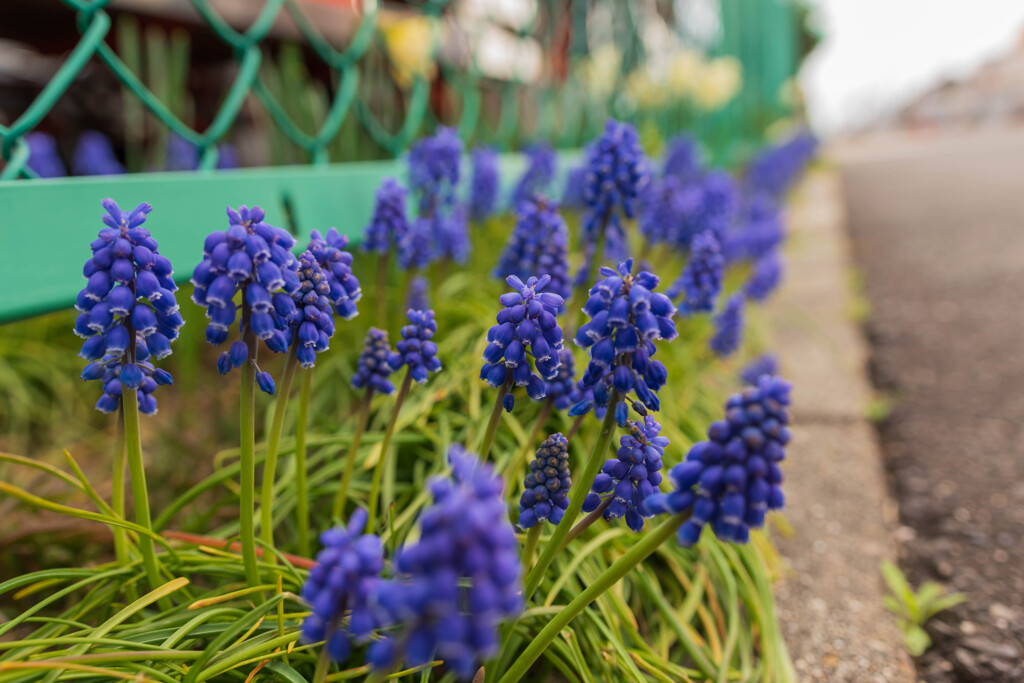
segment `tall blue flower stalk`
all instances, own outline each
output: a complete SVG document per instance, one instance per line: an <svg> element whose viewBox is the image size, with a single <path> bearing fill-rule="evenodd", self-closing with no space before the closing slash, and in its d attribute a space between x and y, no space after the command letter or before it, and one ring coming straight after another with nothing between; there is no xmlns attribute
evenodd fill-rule
<svg viewBox="0 0 1024 683"><path fill-rule="evenodd" d="M90 362L83 371L82 379L102 381L103 393L95 407L105 413L119 410L124 432L115 453L113 469L113 510L124 517L125 497L125 459L130 470L137 524L148 530L152 528L142 451L139 413L154 414L158 408L153 394L157 386L171 384L171 375L151 363L171 354L170 342L176 339L184 322L178 310L171 262L159 253L157 242L143 225L152 208L148 203L139 204L131 211L124 211L109 197L101 203L106 212L102 219L105 226L91 244L92 255L82 269L88 285L77 295L76 308L81 312L75 323L75 333L86 338L79 355ZM150 536L139 535L139 544L148 581L153 590L163 584ZM119 561L127 562L127 539L122 531L115 532L115 546Z"/></svg>
<svg viewBox="0 0 1024 683"><path fill-rule="evenodd" d="M753 359L749 362L740 370L739 375L744 384L752 386L757 386L760 377L764 375L774 375L778 374L779 368L779 362L777 356L772 353L766 353Z"/></svg>
<svg viewBox="0 0 1024 683"><path fill-rule="evenodd" d="M406 204L408 191L400 182L392 178L385 178L376 192L375 204L372 217L364 232L363 250L377 254L377 312L376 323L386 325L387 303L386 291L389 266L392 253L397 253L403 269L410 267L401 252L410 230ZM410 245L413 250L417 249L419 245ZM413 257L412 252L406 256Z"/></svg>
<svg viewBox="0 0 1024 683"><path fill-rule="evenodd" d="M710 230L721 244L737 215L739 208L739 198L738 189L732 176L723 171L712 171L704 176L697 184L688 187L682 200L684 208L675 238L677 248L685 252L697 234Z"/></svg>
<svg viewBox="0 0 1024 683"><path fill-rule="evenodd" d="M727 262L733 263L743 259L754 260L760 259L775 250L785 239L785 228L781 211L776 201L766 192L758 192L747 198L730 230L726 234L723 250Z"/></svg>
<svg viewBox="0 0 1024 683"><path fill-rule="evenodd" d="M667 176L661 179L653 179L648 185L643 195L642 209L638 223L640 232L644 238L644 249L646 254L652 246L674 242L678 232L681 219L687 209L687 196L683 182L675 176Z"/></svg>
<svg viewBox="0 0 1024 683"><path fill-rule="evenodd" d="M257 366L258 340L262 340L274 353L285 353L289 346L289 326L301 317L292 297L299 289L298 262L290 250L296 242L288 232L265 222L265 212L260 208L243 206L236 210L228 207L229 228L223 231L214 231L205 239L203 259L193 272L194 302L207 307L207 316L210 320L206 334L208 343L220 345L226 342L240 309L239 337L221 357L217 365L223 375L235 368L241 368L240 437L240 533L243 558L248 582L253 586L259 585L260 577L256 558L254 512L255 484L255 387L273 395L275 389L273 379Z"/></svg>
<svg viewBox="0 0 1024 683"><path fill-rule="evenodd" d="M439 345L433 340L438 328L434 312L409 309L407 313L408 324L404 325L400 331L401 337L388 357L388 363L392 371L397 372L404 366L406 371L381 443L380 458L374 469L368 506L369 512L368 530L376 529L378 509L385 510L389 507L384 503L379 509L381 479L388 455L388 451L402 406L410 391L413 380L418 384L426 383L430 373L437 373L443 368L437 354Z"/></svg>
<svg viewBox="0 0 1024 683"><path fill-rule="evenodd" d="M781 197L793 184L816 153L817 141L811 132L804 130L775 146L768 146L750 162L745 175L745 184L752 191L764 191L776 197Z"/></svg>
<svg viewBox="0 0 1024 683"><path fill-rule="evenodd" d="M673 138L668 142L664 157L663 174L665 178L672 177L676 178L684 184L694 183L701 175L704 162L699 143L693 134L685 134Z"/></svg>
<svg viewBox="0 0 1024 683"><path fill-rule="evenodd" d="M59 153L55 139L48 133L34 131L26 135L24 139L29 148L29 158L26 166L42 178L66 177L67 172Z"/></svg>
<svg viewBox="0 0 1024 683"><path fill-rule="evenodd" d="M564 220L558 210L558 205L541 197L521 202L516 209L516 223L494 272L495 276L503 279L515 274L521 281L540 274L547 274L552 278L546 289L566 299L572 294L569 276L568 247L569 233Z"/></svg>
<svg viewBox="0 0 1024 683"><path fill-rule="evenodd" d="M767 510L781 509L785 502L781 486L783 477L780 465L786 454L785 448L790 440L789 421L790 385L782 378L764 375L755 384L730 397L726 403L725 419L713 423L707 430L708 440L699 442L690 449L685 461L671 469L670 478L677 490L647 498L646 507L651 514L690 512L690 517L678 531L680 545L691 546L697 542L704 526L709 525L720 539L735 543L748 542L750 529L763 527Z"/></svg>
<svg viewBox="0 0 1024 683"><path fill-rule="evenodd" d="M500 187L500 175L497 151L489 147L475 147L471 155L472 172L470 184L470 216L475 221L483 221L495 213L498 203Z"/></svg>
<svg viewBox="0 0 1024 683"><path fill-rule="evenodd" d="M393 631L384 638L371 643L367 655L372 668L382 673L398 667L401 661L410 667L424 665L436 658L444 660L446 669L463 681L472 679L482 664L499 652L498 628L504 620L517 616L522 610L518 548L514 530L508 520L501 478L495 475L491 466L455 445L449 454L452 477L434 477L427 486L433 502L420 515L420 535L417 541L399 548L394 560L395 578L375 584L371 599L379 620Z"/></svg>
<svg viewBox="0 0 1024 683"><path fill-rule="evenodd" d="M555 378L560 362L558 352L563 346L563 334L556 317L564 301L561 296L544 290L552 279L546 274L539 277L530 277L525 283L514 274L505 279L513 291L502 295L499 300L504 308L497 314L496 323L487 333L488 344L484 352L480 378L499 391L479 449L482 457L488 457L503 407L506 412L511 412L514 405L513 389L517 386L525 387L529 398L538 401L545 397L546 388L545 381Z"/></svg>
<svg viewBox="0 0 1024 683"><path fill-rule="evenodd" d="M667 291L666 295L675 302L682 293L686 295L679 309L683 314L709 313L714 310L724 283L724 270L725 260L721 253L718 241L712 231L708 230L695 236L691 244L690 257L680 276Z"/></svg>
<svg viewBox="0 0 1024 683"><path fill-rule="evenodd" d="M408 159L410 186L418 201L418 214L401 249L401 259L404 269L422 268L438 259L462 262L468 257L469 249L467 217L464 207L456 206L456 191L461 175L462 142L454 128L439 126L432 136L421 139L411 148Z"/></svg>
<svg viewBox="0 0 1024 683"><path fill-rule="evenodd" d="M579 165L570 169L567 175L561 203L565 207L571 209L581 209L585 207L584 195L586 186L588 169L586 165Z"/></svg>
<svg viewBox="0 0 1024 683"><path fill-rule="evenodd" d="M714 333L709 343L711 350L720 357L726 357L736 352L741 347L745 320L745 298L743 294L738 292L729 297L726 301L722 309L714 318Z"/></svg>
<svg viewBox="0 0 1024 683"><path fill-rule="evenodd" d="M749 277L744 286L744 292L749 300L760 303L766 301L777 288L782 280L784 272L784 266L780 252L776 250L757 260L754 264Z"/></svg>
<svg viewBox="0 0 1024 683"><path fill-rule="evenodd" d="M77 141L71 164L73 175L86 176L119 175L125 173L125 166L118 160L111 141L104 134L93 130L82 132Z"/></svg>
<svg viewBox="0 0 1024 683"><path fill-rule="evenodd" d="M539 142L528 146L524 151L527 161L527 166L513 190L510 204L513 208L518 207L522 202L532 200L539 194L545 193L555 175L557 167L557 154L552 146L545 142Z"/></svg>
<svg viewBox="0 0 1024 683"><path fill-rule="evenodd" d="M648 415L641 420L627 422L628 433L620 437L620 446L615 457L606 461L600 474L595 478L583 507L584 512L600 511L605 520L609 522L624 517L629 528L637 532L642 529L645 517L651 516L644 507L644 501L659 491L662 478L661 472L664 449L670 443L666 437L660 436L661 425Z"/></svg>

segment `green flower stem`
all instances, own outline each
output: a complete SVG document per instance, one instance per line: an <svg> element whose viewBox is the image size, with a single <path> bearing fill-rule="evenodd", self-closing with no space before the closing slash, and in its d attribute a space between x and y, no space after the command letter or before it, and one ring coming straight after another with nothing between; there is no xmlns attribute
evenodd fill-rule
<svg viewBox="0 0 1024 683"><path fill-rule="evenodd" d="M348 450L344 473L334 501L332 512L332 518L340 520L344 512L344 506L347 499L348 491L354 470L355 462L368 421L373 395L373 388L367 388L366 396L360 405L358 421Z"/></svg>
<svg viewBox="0 0 1024 683"><path fill-rule="evenodd" d="M536 564L525 579L524 600L528 601L539 585L555 556L562 548L564 539L570 530L569 524L579 515L592 483L605 459L605 455L614 435L615 422L614 407L620 399L619 391L613 389L609 395L608 408L603 421L599 437L585 466L584 472L576 486L572 488L569 505L563 517L564 523L557 524Z"/></svg>
<svg viewBox="0 0 1024 683"><path fill-rule="evenodd" d="M380 495L381 480L385 465L390 444L402 406L411 388L412 377L408 367L397 397L393 411L388 423L381 445L380 457L376 465L373 476L368 504L368 514L367 533L373 533L376 528L376 518ZM386 509L386 505L380 509Z"/></svg>
<svg viewBox="0 0 1024 683"><path fill-rule="evenodd" d="M505 380L499 389L484 433L481 441L477 449L477 453L482 461L487 461L489 454L503 410L503 399L504 395L513 389L513 375L511 370L507 368Z"/></svg>
<svg viewBox="0 0 1024 683"><path fill-rule="evenodd" d="M310 557L309 509L308 496L306 433L311 390L312 368L301 371L301 384L296 429L295 428L296 497L297 537L299 554L304 557Z"/></svg>
<svg viewBox="0 0 1024 683"><path fill-rule="evenodd" d="M250 586L260 586L260 576L257 561L255 533L255 403L256 381L256 358L257 350L256 337L248 323L249 309L243 304L243 340L248 348L248 361L242 365L241 372L239 468L240 468L240 490L239 533L246 578Z"/></svg>
<svg viewBox="0 0 1024 683"><path fill-rule="evenodd" d="M529 571L532 564L535 552L540 538L543 520L539 520L528 532L522 556L522 563L524 571Z"/></svg>
<svg viewBox="0 0 1024 683"><path fill-rule="evenodd" d="M562 541L561 549L564 549L568 544L582 533L601 517L612 501L612 496L608 496L600 505L572 528Z"/></svg>
<svg viewBox="0 0 1024 683"><path fill-rule="evenodd" d="M263 474L262 489L260 497L260 527L262 542L269 547L273 547L274 542L273 515L274 487L281 434L294 379L298 367L297 350L294 346L288 355L285 367L277 393L271 426L266 446L267 450Z"/></svg>
<svg viewBox="0 0 1024 683"><path fill-rule="evenodd" d="M377 324L386 330L388 328L387 301L386 293L390 251L389 250L381 254L378 259L377 270L377 314L376 318Z"/></svg>
<svg viewBox="0 0 1024 683"><path fill-rule="evenodd" d="M587 414L588 413L583 413L575 418L566 436L567 440L571 441L573 437L577 434Z"/></svg>
<svg viewBox="0 0 1024 683"><path fill-rule="evenodd" d="M499 679L499 683L518 683L533 664L566 626L588 606L649 556L664 542L675 534L678 529L689 516L689 511L673 515L652 530L642 535L641 539L583 590L578 596L552 618L545 626L530 642L522 653L503 676ZM549 541L548 547L554 547L554 543Z"/></svg>
<svg viewBox="0 0 1024 683"><path fill-rule="evenodd" d="M553 399L548 398L545 402L524 447L521 451L510 458L503 475L507 483L517 480L517 475L524 467L529 458L529 454L535 451L538 447L537 441L541 432L552 412L554 405Z"/></svg>
<svg viewBox="0 0 1024 683"><path fill-rule="evenodd" d="M113 460L111 503L114 513L121 518L125 518L126 497L125 493L126 450L123 406L118 412L115 439L115 448ZM116 557L120 567L129 564L127 531L120 527L114 527L113 532Z"/></svg>
<svg viewBox="0 0 1024 683"><path fill-rule="evenodd" d="M325 635L325 639L321 646L321 648L317 662L316 668L312 679L312 683L325 683L330 664L330 658L327 647L328 643L333 635L334 627L332 626Z"/></svg>
<svg viewBox="0 0 1024 683"><path fill-rule="evenodd" d="M136 523L147 530L152 530L152 526L142 450L138 398L136 390L129 389L122 392L122 406L124 421L124 441L131 481L135 510ZM139 535L139 545L144 567L151 590L155 590L163 584L156 559L152 537Z"/></svg>

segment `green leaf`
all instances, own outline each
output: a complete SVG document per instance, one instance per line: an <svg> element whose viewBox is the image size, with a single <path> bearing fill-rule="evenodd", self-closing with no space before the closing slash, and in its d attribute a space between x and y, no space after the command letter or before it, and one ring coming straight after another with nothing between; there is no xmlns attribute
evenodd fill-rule
<svg viewBox="0 0 1024 683"><path fill-rule="evenodd" d="M905 645L908 651L912 656L917 657L921 656L931 645L931 640L926 631L918 625L909 625L904 632L904 637Z"/></svg>

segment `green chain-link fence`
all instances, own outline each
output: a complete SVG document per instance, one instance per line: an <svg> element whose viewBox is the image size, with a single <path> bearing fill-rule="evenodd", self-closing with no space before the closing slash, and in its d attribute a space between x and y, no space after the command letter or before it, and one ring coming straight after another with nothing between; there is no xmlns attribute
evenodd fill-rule
<svg viewBox="0 0 1024 683"><path fill-rule="evenodd" d="M698 4L712 10L717 24L698 47L702 53L735 58L744 85L727 106L701 116L671 100L649 110L623 96L659 55L647 53L639 9L644 4L609 0L537 0L535 16L515 30L542 45L544 65L538 84L486 78L475 58L438 59L445 23L455 21L446 0L380 9L375 0L356 0L345 48L335 47L307 15L300 0L266 0L246 30L236 30L205 0L188 0L209 29L230 49L235 61L234 77L209 123L202 131L191 126L152 90L113 47L110 0L58 0L75 12L79 40L31 104L0 130L0 234L0 321L68 306L80 286L83 242L96 228L101 198L111 196L124 206L147 200L156 207L148 223L159 236L162 250L181 268L196 261L203 235L221 223L225 205L261 204L272 221L290 228L301 238L332 225L354 237L370 216L374 188L385 175L401 175L400 157L416 137L439 121L456 126L466 143L488 143L507 151L522 140L547 139L563 149L563 172L608 116L631 119L663 138L691 127L711 147L716 161L740 158L758 144L768 124L791 113L783 93L797 66L796 9L786 0L680 0L670 4L669 19L680 25L680 14ZM119 81L125 100L141 105L160 126L196 147L199 172L41 179L30 169L26 135L38 128L87 67L101 65ZM294 119L295 103L280 100L261 66L266 62L272 29L285 13L297 27L303 43L327 71L332 93L314 130ZM218 146L231 132L245 106L257 103L274 129L305 155L306 165L217 171ZM395 95L386 106L374 106L362 84L382 74L363 68L370 52L389 60L390 73L396 74L395 45L369 49L381 39L381 18L385 10L422 28L418 41L398 41L398 48L416 47L410 77L388 84ZM330 153L344 127L354 125L376 148L381 161L341 162ZM612 28L604 43L618 46L619 62L599 95L593 67L587 82L582 66L592 66L601 47L593 27L603 17ZM520 160L508 153L502 160L503 180L511 182L520 169ZM440 108L431 104L440 82L449 103Z"/></svg>

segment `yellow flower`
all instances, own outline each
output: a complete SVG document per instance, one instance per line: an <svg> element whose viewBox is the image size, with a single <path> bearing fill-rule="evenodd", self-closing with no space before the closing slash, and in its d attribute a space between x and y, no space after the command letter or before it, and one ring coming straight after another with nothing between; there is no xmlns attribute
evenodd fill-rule
<svg viewBox="0 0 1024 683"><path fill-rule="evenodd" d="M683 49L673 55L669 58L667 78L667 85L672 94L677 97L692 97L705 67L705 61L703 56L699 51L691 49Z"/></svg>
<svg viewBox="0 0 1024 683"><path fill-rule="evenodd" d="M697 83L697 87L693 93L693 97L698 106L707 111L714 111L721 108L736 96L742 85L742 68L740 63L735 57L726 56L714 59L706 63Z"/></svg>
<svg viewBox="0 0 1024 683"><path fill-rule="evenodd" d="M597 48L592 54L581 66L582 78L591 93L599 98L608 98L613 93L619 78L622 60L622 55L614 44L606 43Z"/></svg>
<svg viewBox="0 0 1024 683"><path fill-rule="evenodd" d="M668 93L663 83L656 82L644 68L631 72L625 84L627 94L634 100L638 107L642 109L659 107L665 103Z"/></svg>
<svg viewBox="0 0 1024 683"><path fill-rule="evenodd" d="M391 65L392 74L398 84L404 87L411 85L416 77L431 78L435 72L433 27L431 18L420 15L404 15L382 11L379 20L379 29L382 34Z"/></svg>

